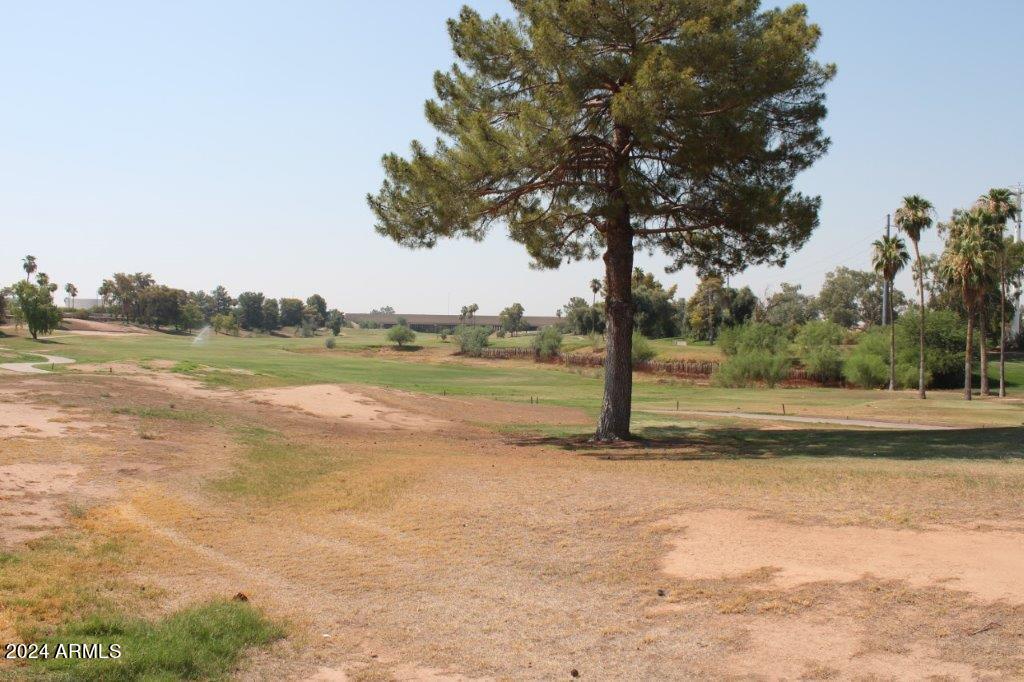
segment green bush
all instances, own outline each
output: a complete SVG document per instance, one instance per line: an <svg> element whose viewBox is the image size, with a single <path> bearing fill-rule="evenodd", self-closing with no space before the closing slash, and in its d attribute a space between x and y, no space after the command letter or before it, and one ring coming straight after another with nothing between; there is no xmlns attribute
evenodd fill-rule
<svg viewBox="0 0 1024 682"><path fill-rule="evenodd" d="M746 350L739 352L722 363L714 375L714 382L721 386L735 388L749 386L756 382L764 382L770 389L788 377L792 362L788 355L761 350Z"/></svg>
<svg viewBox="0 0 1024 682"><path fill-rule="evenodd" d="M532 340L532 346L537 356L542 359L548 359L558 356L560 352L563 339L562 332L554 325L543 328Z"/></svg>
<svg viewBox="0 0 1024 682"><path fill-rule="evenodd" d="M843 372L846 379L850 383L863 388L878 388L887 385L889 377L889 336L888 328L874 327L862 333L858 339L857 344L845 362Z"/></svg>
<svg viewBox="0 0 1024 682"><path fill-rule="evenodd" d="M324 344L325 348L330 349L334 349L336 345L336 341L334 336L325 338Z"/></svg>
<svg viewBox="0 0 1024 682"><path fill-rule="evenodd" d="M416 334L406 324L398 324L389 328L387 335L387 339L396 344L399 348L403 347L407 344L412 343L416 338Z"/></svg>
<svg viewBox="0 0 1024 682"><path fill-rule="evenodd" d="M478 357L481 355L483 348L489 345L488 338L492 332L492 328L487 326L461 326L455 333L455 337L459 345L460 353L473 357Z"/></svg>
<svg viewBox="0 0 1024 682"><path fill-rule="evenodd" d="M841 326L829 321L810 321L800 328L795 339L798 355L809 376L820 381L837 381L842 377L843 359L838 347L844 340L844 331Z"/></svg>
<svg viewBox="0 0 1024 682"><path fill-rule="evenodd" d="M722 330L718 339L717 344L722 352L728 356L732 356L759 351L763 351L769 354L784 354L789 344L786 330L781 327L769 324L752 322L746 324L727 327Z"/></svg>
<svg viewBox="0 0 1024 682"><path fill-rule="evenodd" d="M775 325L753 322L723 329L717 342L720 349L728 358L719 366L714 378L719 385L730 387L748 386L756 382L761 382L773 387L788 376L792 363L787 350L789 344L786 329Z"/></svg>
<svg viewBox="0 0 1024 682"><path fill-rule="evenodd" d="M963 351L966 340L966 325L955 312L948 310L929 310L925 312L926 370L926 385L937 388L952 388L963 385ZM876 388L887 386L889 375L889 328L876 327L859 334L855 348L845 363L844 374L849 382L861 387ZM919 317L913 309L902 316L896 323L896 378L898 387L912 388L918 385Z"/></svg>
<svg viewBox="0 0 1024 682"><path fill-rule="evenodd" d="M925 310L926 383L937 388L951 388L962 387L964 382L964 362L963 355L966 342L966 324L953 310ZM909 311L898 319L896 324L897 350L897 380L906 387L918 386L919 318L916 309Z"/></svg>
<svg viewBox="0 0 1024 682"><path fill-rule="evenodd" d="M632 361L634 364L651 360L655 357L656 351L652 348L648 339L638 330L634 330L632 337Z"/></svg>

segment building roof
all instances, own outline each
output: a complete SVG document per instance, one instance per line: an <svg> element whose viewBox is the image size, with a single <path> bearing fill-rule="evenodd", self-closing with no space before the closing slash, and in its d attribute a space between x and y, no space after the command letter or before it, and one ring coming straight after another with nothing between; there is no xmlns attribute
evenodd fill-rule
<svg viewBox="0 0 1024 682"><path fill-rule="evenodd" d="M346 320L358 323L371 321L383 325L396 324L399 318L403 318L411 325L425 325L456 326L462 324L473 324L495 326L500 325L500 317L495 315L477 315L470 319L463 319L458 315L412 314L346 313ZM524 326L541 327L559 323L563 319L555 316L547 316L525 315L523 319Z"/></svg>

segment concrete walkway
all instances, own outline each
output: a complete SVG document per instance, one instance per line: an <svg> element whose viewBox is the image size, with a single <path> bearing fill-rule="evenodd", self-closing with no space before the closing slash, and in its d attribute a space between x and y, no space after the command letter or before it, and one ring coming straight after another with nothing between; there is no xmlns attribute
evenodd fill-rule
<svg viewBox="0 0 1024 682"><path fill-rule="evenodd" d="M638 411L648 413L668 414L682 416L726 417L767 421L841 425L858 427L897 430L954 430L961 427L942 426L927 424L870 420L772 414L731 411L708 411L643 409Z"/></svg>
<svg viewBox="0 0 1024 682"><path fill-rule="evenodd" d="M39 368L38 365L55 364L70 364L76 361L70 358L59 356L38 354L43 360L35 362L7 363L0 363L0 369L23 373L48 373L48 370Z"/></svg>

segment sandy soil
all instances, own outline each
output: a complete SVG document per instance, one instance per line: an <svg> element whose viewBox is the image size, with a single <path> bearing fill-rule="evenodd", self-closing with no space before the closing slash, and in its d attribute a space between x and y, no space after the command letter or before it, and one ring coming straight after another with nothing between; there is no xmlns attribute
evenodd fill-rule
<svg viewBox="0 0 1024 682"><path fill-rule="evenodd" d="M940 527L920 531L877 528L796 525L760 517L745 511L717 509L677 517L672 521L685 529L666 558L664 568L671 575L691 579L735 578L767 567L773 570L772 582L787 588L819 581L853 582L867 576L887 580L900 580L917 587L937 586L966 591L985 600L1005 599L1024 605L1024 543L1020 533L995 531L982 532Z"/></svg>
<svg viewBox="0 0 1024 682"><path fill-rule="evenodd" d="M0 526L0 548L47 535L65 524L63 502L76 483L82 471L82 467L74 464L44 464L22 462L0 467Z"/></svg>
<svg viewBox="0 0 1024 682"><path fill-rule="evenodd" d="M83 418L78 414L74 414L51 405L25 402L26 394L0 390L0 440L19 437L41 438L63 436L70 433L88 431L100 424Z"/></svg>
<svg viewBox="0 0 1024 682"><path fill-rule="evenodd" d="M407 429L426 430L441 428L445 423L438 419L406 410L394 408L349 386L330 384L322 384L246 391L244 395L253 402L293 408L315 416L333 419L344 419L357 424L386 429Z"/></svg>
<svg viewBox="0 0 1024 682"><path fill-rule="evenodd" d="M79 335L102 336L143 335L151 332L145 328L127 324L78 319L67 317L62 320L61 330L70 333Z"/></svg>
<svg viewBox="0 0 1024 682"><path fill-rule="evenodd" d="M159 595L147 616L238 591L290 628L286 642L250 657L237 676L249 680L383 680L572 679L678 679L1021 679L1024 675L1024 595L1011 578L1024 547L1024 467L1019 460L819 458L665 460L650 443L639 458L620 460L539 442L515 441L481 427L481 423L540 424L583 419L575 410L427 396L363 387L304 387L315 404L330 406L321 417L284 392L280 404L250 392L210 391L184 375L103 364L91 372L4 377L4 388L26 403L104 425L102 437L72 429L59 438L7 438L0 447L4 509L31 532L67 524L84 537L119 540L129 554L115 575L92 575L72 560L76 582ZM81 518L56 513L92 489L109 492ZM0 607L25 618L14 595Z"/></svg>

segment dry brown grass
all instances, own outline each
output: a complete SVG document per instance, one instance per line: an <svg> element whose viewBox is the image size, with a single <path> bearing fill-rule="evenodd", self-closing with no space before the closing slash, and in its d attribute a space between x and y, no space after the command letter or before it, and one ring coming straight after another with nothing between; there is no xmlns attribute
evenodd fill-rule
<svg viewBox="0 0 1024 682"><path fill-rule="evenodd" d="M289 643L252 657L241 676L256 679L302 677L323 668L348 670L351 680L390 679L406 666L501 679L558 679L577 669L585 679L772 677L831 679L921 670L954 677L973 671L1007 679L1023 675L1024 611L1020 605L980 600L969 593L867 578L848 583L820 582L783 589L772 584L770 566L729 579L691 580L669 577L659 569L677 529L665 520L684 512L713 508L745 509L788 523L902 528L938 524L1022 531L1024 468L1020 461L948 459L907 461L885 458L672 459L653 447L631 458L609 458L610 452L532 445L470 425L484 412L492 423L538 421L520 406L430 401L429 416L452 420L439 432L374 429L197 391L173 395L174 413L204 415L203 419L175 418L165 389L121 377L48 377L43 392L51 403L76 403L108 423L105 437L14 441L0 459L44 458L81 464L93 484L113 492L68 531L77 548L59 558L22 559L0 597L5 608L21 600L11 626L24 634L104 595L92 589L79 593L82 603L52 604L46 595L91 583L127 592L133 609L156 612L239 590L291 626ZM115 568L98 548L115 540L135 558ZM849 646L836 646L827 632L839 633Z"/></svg>

